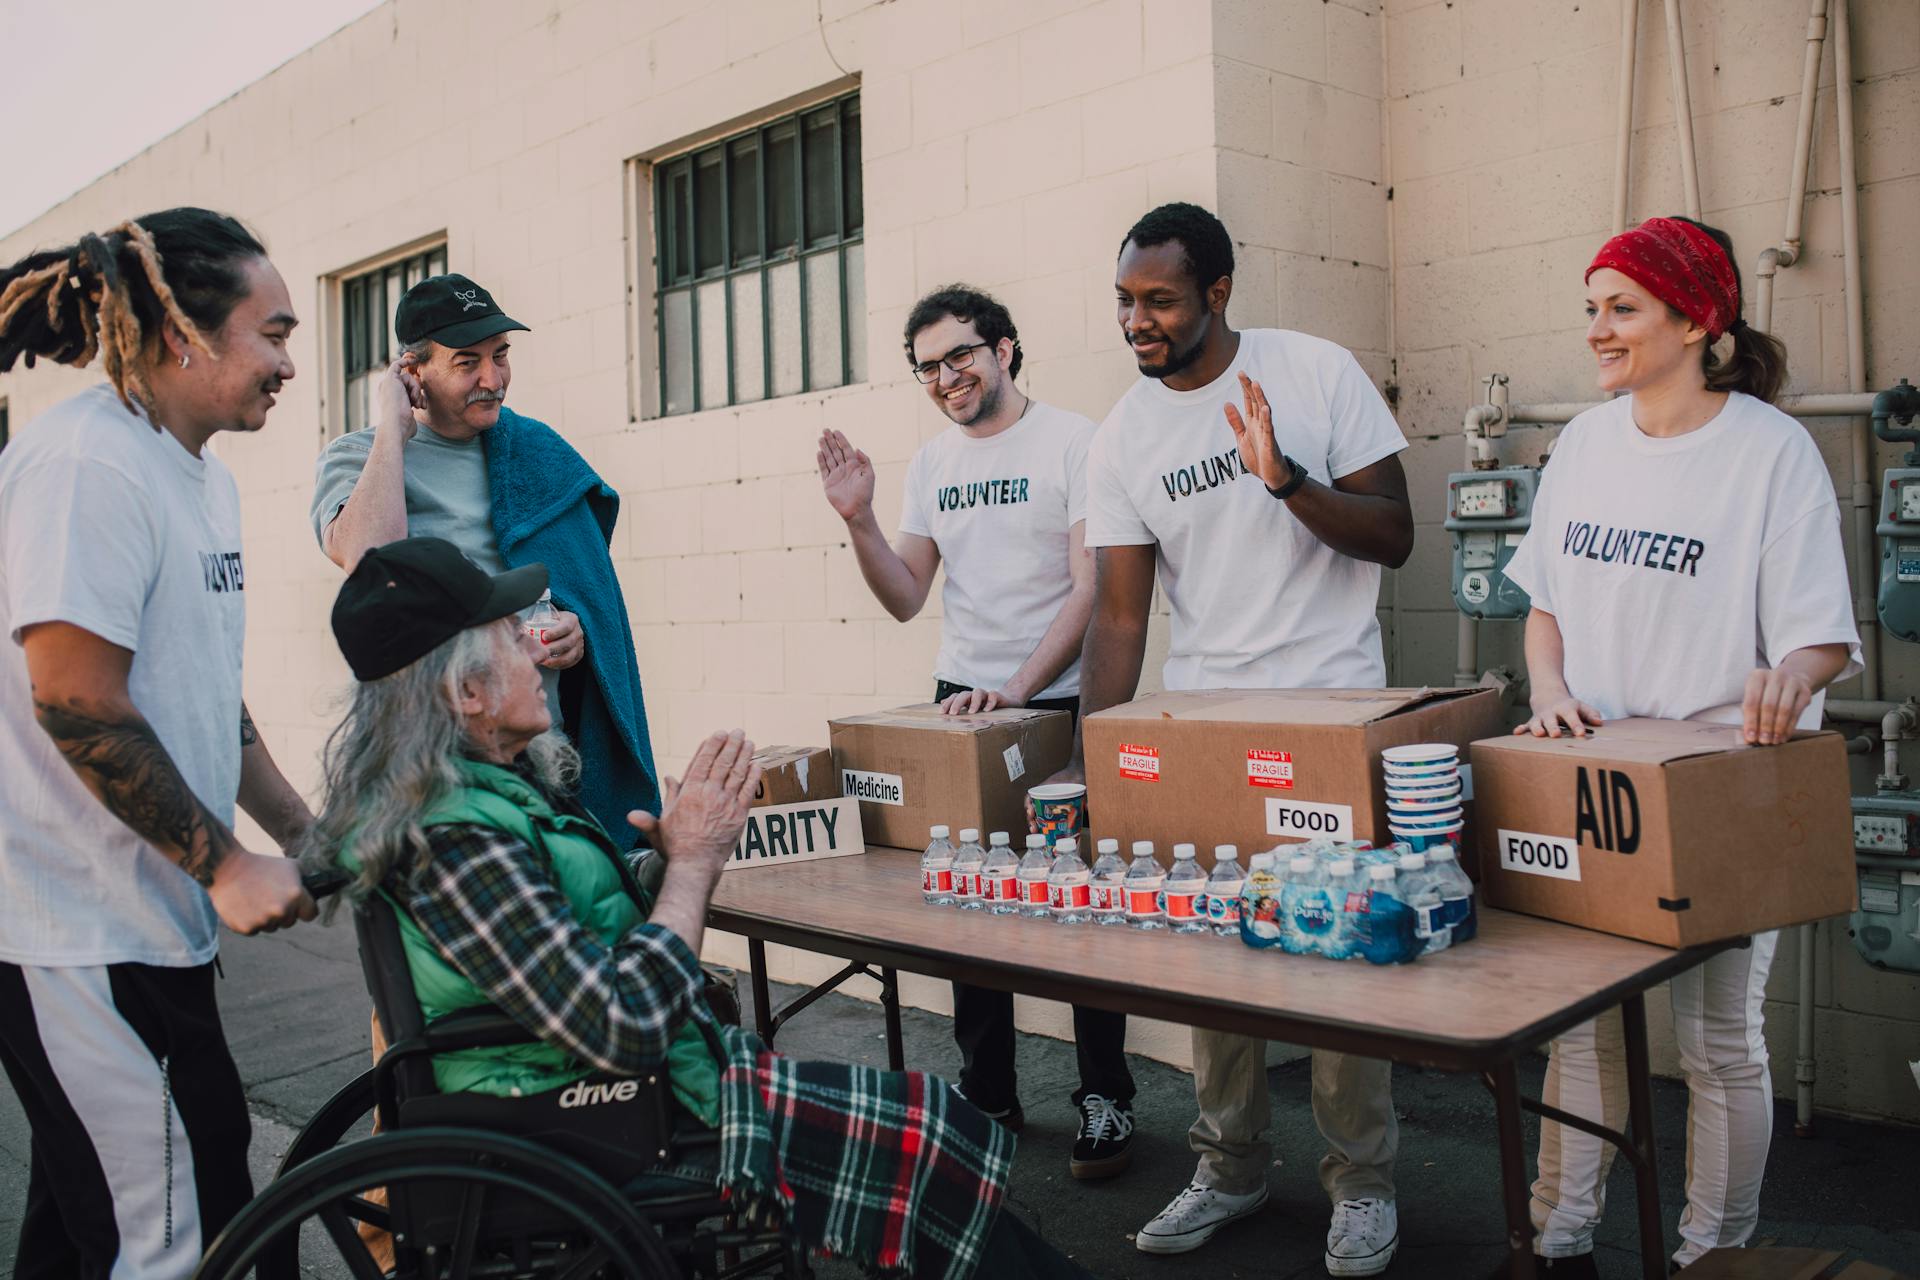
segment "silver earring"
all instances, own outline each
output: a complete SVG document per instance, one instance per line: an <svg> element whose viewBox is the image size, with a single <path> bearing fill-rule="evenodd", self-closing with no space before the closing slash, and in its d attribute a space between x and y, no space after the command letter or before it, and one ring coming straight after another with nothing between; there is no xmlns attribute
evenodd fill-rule
<svg viewBox="0 0 1920 1280"><path fill-rule="evenodd" d="M190 357L188 354L184 354L180 357L179 364L180 369L186 369L189 365Z"/></svg>

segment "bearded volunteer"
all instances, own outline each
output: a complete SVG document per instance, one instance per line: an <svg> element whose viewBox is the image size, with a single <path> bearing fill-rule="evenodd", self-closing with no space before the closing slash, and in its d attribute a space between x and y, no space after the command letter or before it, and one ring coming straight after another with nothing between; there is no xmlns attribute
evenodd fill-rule
<svg viewBox="0 0 1920 1280"><path fill-rule="evenodd" d="M284 846L313 820L268 753L244 705L245 581L239 497L233 476L207 446L222 431L261 431L281 386L295 375L286 344L297 321L284 282L253 235L234 219L200 208L179 208L148 215L0 268L0 373L22 356L86 368L98 354L107 381L52 406L28 424L0 457L0 628L12 642L0 654L0 1060L32 1128L29 1170L14 1276L164 1280L191 1275L203 1251L250 1196L248 1113L213 994L219 923L247 934L314 917L293 861L244 849L231 829L237 804Z"/></svg>
<svg viewBox="0 0 1920 1280"><path fill-rule="evenodd" d="M1534 716L1516 733L1583 735L1606 719L1640 716L1739 723L1746 742L1765 747L1819 726L1824 688L1860 668L1832 480L1810 435L1771 404L1785 381L1785 350L1741 320L1739 278L1726 234L1682 218L1655 218L1606 242L1587 270L1588 345L1597 359L1599 388L1622 395L1577 417L1563 430L1543 477L1530 531L1506 572L1532 599L1524 637ZM1715 956L1671 982L1675 1038L1688 1089L1687 1196L1674 1263L1685 1267L1713 1248L1743 1246L1755 1230L1774 1111L1761 1009L1778 933L1769 932ZM1543 1122L1531 1212L1545 1271L1593 1278L1592 1238L1602 1216L1611 1145L1549 1120ZM1543 1097L1546 1103L1620 1130L1628 1105L1622 1023L1617 1009L1554 1042Z"/></svg>
<svg viewBox="0 0 1920 1280"><path fill-rule="evenodd" d="M581 801L608 830L623 830L626 811L658 807L655 770L631 627L608 550L621 499L553 428L504 406L511 379L510 336L529 328L505 314L488 291L461 274L423 279L402 295L394 316L394 333L405 346L374 390L373 427L335 439L319 457L310 517L321 549L347 572L367 549L411 535L443 537L491 572L538 560L550 566L557 618L542 630L541 673L551 712L579 748L586 762L579 783Z"/></svg>
<svg viewBox="0 0 1920 1280"><path fill-rule="evenodd" d="M1233 331L1226 321L1234 266L1231 240L1217 217L1191 204L1169 204L1147 213L1123 240L1116 273L1118 319L1143 375L1109 413L1095 440L1089 461L1088 545L1098 549L1096 602L1084 659L1083 708L1087 714L1132 698L1141 672L1156 573L1172 610L1171 648L1162 674L1167 688L1376 688L1386 683L1376 608L1381 565L1399 566L1411 551L1413 528L1398 453L1407 446L1386 406L1350 353L1327 341L1284 330ZM1197 1029L1192 1034L1200 1115L1189 1135L1200 1162L1191 1184L1135 1236L1138 1249L1153 1253L1185 1253L1265 1205L1271 1153L1261 1134L1270 1120L1263 1041ZM1319 1172L1335 1206L1324 1260L1334 1274L1367 1276L1386 1268L1398 1243L1392 1169L1397 1141L1388 1063L1318 1050L1313 1055L1313 1110L1329 1149ZM1116 767L1096 759L1068 772Z"/></svg>
<svg viewBox="0 0 1920 1280"><path fill-rule="evenodd" d="M954 715L1006 706L1078 711L1080 651L1092 602L1093 570L1084 546L1085 463L1094 427L1089 419L1030 399L1014 384L1024 358L1011 316L1001 303L979 291L956 284L927 295L910 311L904 334L907 359L931 400L954 425L919 450L908 466L898 541L890 547L873 513L874 473L870 459L836 430L822 433L817 461L828 501L846 522L860 568L875 597L901 622L915 617L926 602L936 570L945 562L942 642L936 665L936 698ZM1080 1087L1071 1098L1081 1117L1069 1167L1075 1177L1096 1178L1122 1173L1130 1160L1135 1086L1124 1057L1125 1015L1074 1006ZM1012 994L954 983L954 1035L964 1057L960 1088L969 1101L1017 1131L1025 1120L1017 1095Z"/></svg>

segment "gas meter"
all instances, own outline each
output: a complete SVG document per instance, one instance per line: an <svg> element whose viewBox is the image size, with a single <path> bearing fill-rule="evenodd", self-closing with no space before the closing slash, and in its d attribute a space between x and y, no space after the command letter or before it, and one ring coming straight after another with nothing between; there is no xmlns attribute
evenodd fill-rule
<svg viewBox="0 0 1920 1280"><path fill-rule="evenodd" d="M1888 468L1884 474L1878 531L1881 542L1881 569L1877 610L1882 623L1893 635L1908 642L1920 640L1920 467Z"/></svg>
<svg viewBox="0 0 1920 1280"><path fill-rule="evenodd" d="M1452 593L1459 610L1475 619L1524 619L1530 608L1528 595L1506 577L1505 569L1528 530L1540 472L1530 466L1453 473L1448 479L1448 515L1444 526L1452 538ZM1920 542L1920 528L1916 528L1916 540Z"/></svg>
<svg viewBox="0 0 1920 1280"><path fill-rule="evenodd" d="M1852 913L1849 930L1858 953L1873 966L1920 973L1920 791L1884 791L1873 795L1852 797L1855 856L1858 864L1859 908Z"/></svg>

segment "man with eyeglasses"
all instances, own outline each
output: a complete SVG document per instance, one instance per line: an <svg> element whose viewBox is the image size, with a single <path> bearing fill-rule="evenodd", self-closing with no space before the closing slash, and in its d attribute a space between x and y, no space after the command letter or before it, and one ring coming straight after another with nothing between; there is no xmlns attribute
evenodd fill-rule
<svg viewBox="0 0 1920 1280"><path fill-rule="evenodd" d="M1014 385L1023 357L1012 318L1000 302L977 290L954 284L917 302L905 322L905 355L928 396L953 425L919 450L908 467L898 539L890 546L872 510L876 476L870 458L834 429L821 434L817 462L827 501L846 523L857 560L870 589L892 616L904 622L919 614L944 558L943 627L935 696L952 715L1007 706L1078 711L1080 651L1093 599L1093 564L1083 545L1086 463L1095 425L1086 417L1031 400ZM1069 1168L1076 1178L1105 1178L1122 1172L1130 1161L1134 1084L1124 1058L1125 1017L1118 1013L1074 1007L1080 1086L1072 1098L1081 1118ZM954 1034L964 1058L959 1089L975 1105L1016 1131L1025 1121L1016 1091L1012 995L954 983Z"/></svg>

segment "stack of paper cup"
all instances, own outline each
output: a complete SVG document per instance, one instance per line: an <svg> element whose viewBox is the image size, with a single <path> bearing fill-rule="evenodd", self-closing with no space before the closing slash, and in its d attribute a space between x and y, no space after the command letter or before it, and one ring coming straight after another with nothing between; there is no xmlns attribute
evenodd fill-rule
<svg viewBox="0 0 1920 1280"><path fill-rule="evenodd" d="M1417 852L1423 852L1432 844L1444 843L1457 844L1463 823L1462 790L1457 746L1447 743L1406 745L1386 749L1382 754L1387 794L1389 829L1395 839L1406 842Z"/></svg>

